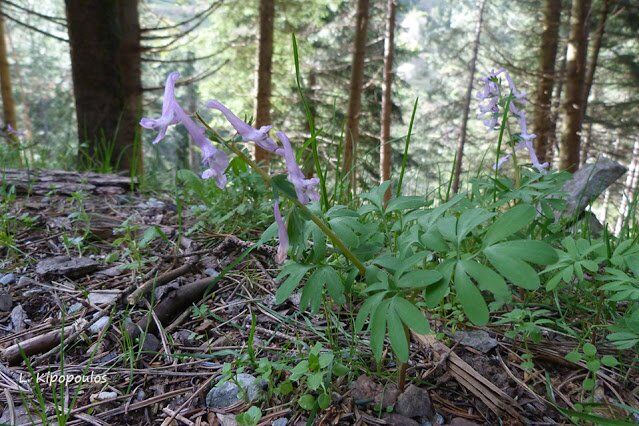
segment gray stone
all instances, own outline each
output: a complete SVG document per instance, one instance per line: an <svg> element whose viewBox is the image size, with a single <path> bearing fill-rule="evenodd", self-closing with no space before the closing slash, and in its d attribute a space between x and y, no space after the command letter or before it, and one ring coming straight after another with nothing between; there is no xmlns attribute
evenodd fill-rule
<svg viewBox="0 0 639 426"><path fill-rule="evenodd" d="M12 284L16 281L15 274L11 273L10 273L3 275L0 279L0 284L3 285L8 285Z"/></svg>
<svg viewBox="0 0 639 426"><path fill-rule="evenodd" d="M8 292L4 291L0 291L0 311L6 312L10 311L13 304L13 300L11 295Z"/></svg>
<svg viewBox="0 0 639 426"><path fill-rule="evenodd" d="M206 405L211 408L227 408L241 401L244 396L248 399L248 402L254 402L260 397L263 391L261 383L252 375L244 373L240 373L235 377L235 381L230 380L217 385L210 390L206 397ZM235 382L236 380L244 391L243 393Z"/></svg>
<svg viewBox="0 0 639 426"><path fill-rule="evenodd" d="M424 417L432 417L433 413L431 401L427 391L414 385L409 385L402 394L399 395L395 409L396 413L409 418Z"/></svg>
<svg viewBox="0 0 639 426"><path fill-rule="evenodd" d="M204 271L204 273L208 276L213 277L217 277L219 274L219 272L214 268L206 268Z"/></svg>
<svg viewBox="0 0 639 426"><path fill-rule="evenodd" d="M93 334L97 334L101 332L107 325L109 322L109 318L108 316L104 316L99 319L93 324L89 327L89 331Z"/></svg>
<svg viewBox="0 0 639 426"><path fill-rule="evenodd" d="M20 304L14 307L10 314L12 329L15 332L20 332L26 328L26 322L28 318L26 313Z"/></svg>
<svg viewBox="0 0 639 426"><path fill-rule="evenodd" d="M55 256L57 257L48 258L39 262L36 267L36 274L45 278L59 276L66 276L70 278L79 277L90 273L96 270L99 266L98 262L90 258L84 257L73 258L66 256Z"/></svg>
<svg viewBox="0 0 639 426"><path fill-rule="evenodd" d="M581 214L587 206L628 170L627 168L615 161L605 158L599 158L595 163L587 164L582 167L565 183L563 188L567 193L566 202L567 204L566 209L563 213L564 216L577 216Z"/></svg>
<svg viewBox="0 0 639 426"><path fill-rule="evenodd" d="M286 418L278 418L272 422L272 426L287 426L288 422L288 419Z"/></svg>
<svg viewBox="0 0 639 426"><path fill-rule="evenodd" d="M486 353L498 345L497 339L492 338L485 330L471 330L467 331L458 331L453 336L454 340L465 346L471 347L481 352Z"/></svg>
<svg viewBox="0 0 639 426"><path fill-rule="evenodd" d="M421 426L418 422L408 417L399 414L393 413L386 413L383 418L386 424L396 426Z"/></svg>
<svg viewBox="0 0 639 426"><path fill-rule="evenodd" d="M97 291L89 293L88 298L89 302L95 305L100 305L109 304L115 301L120 295L120 291L117 290L113 291L108 291L100 290L102 291Z"/></svg>
<svg viewBox="0 0 639 426"><path fill-rule="evenodd" d="M149 353L157 353L162 345L161 341L152 333L146 333L142 346L142 351Z"/></svg>

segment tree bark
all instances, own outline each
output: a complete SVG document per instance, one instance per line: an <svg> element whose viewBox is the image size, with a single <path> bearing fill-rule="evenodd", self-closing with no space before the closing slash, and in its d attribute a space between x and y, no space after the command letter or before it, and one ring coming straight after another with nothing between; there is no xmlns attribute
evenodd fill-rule
<svg viewBox="0 0 639 426"><path fill-rule="evenodd" d="M7 127L10 125L15 129L17 127L15 107L15 103L13 98L10 71L9 67L5 35L4 18L0 13L0 86L3 108L4 126ZM18 140L9 136L8 140L13 145L18 146Z"/></svg>
<svg viewBox="0 0 639 426"><path fill-rule="evenodd" d="M605 30L606 23L610 9L610 0L603 0L603 4L601 9L599 26L594 36L591 54L586 73L584 83L584 93L583 97L584 101L583 107L581 111L581 120L583 124L586 117L588 102L592 88L599 55ZM583 152L581 154L581 164L585 164L588 156L588 152L590 148L590 143L589 143L584 146ZM591 125L589 125L588 133L589 133L588 141L590 142L590 139Z"/></svg>
<svg viewBox="0 0 639 426"><path fill-rule="evenodd" d="M353 191L355 187L355 174L353 168L353 157L356 150L359 139L359 122L361 111L361 100L363 84L366 40L369 17L369 0L358 0L357 4L356 21L350 85L349 94L349 101L345 134L343 169L343 176L349 176L350 186Z"/></svg>
<svg viewBox="0 0 639 426"><path fill-rule="evenodd" d="M392 159L392 151L390 143L392 103L392 85L394 74L393 70L394 50L394 39L396 15L396 0L388 0L387 5L387 17L384 50L383 84L381 120L380 155L380 183L389 180L391 175ZM390 198L390 190L384 195Z"/></svg>
<svg viewBox="0 0 639 426"><path fill-rule="evenodd" d="M555 67L559 37L559 29L561 18L561 0L546 0L544 11L544 27L541 38L541 45L539 55L539 76L536 97L533 127L537 136L535 140L535 149L540 162L544 162L549 161L550 140L549 135L551 128L551 108L554 80L555 82Z"/></svg>
<svg viewBox="0 0 639 426"><path fill-rule="evenodd" d="M562 95L565 82L566 59L567 45L566 43L561 54L561 60L556 79L557 83L551 109L550 128L549 126L547 153L549 164L554 164L555 153L559 151L559 145L557 135L557 124L559 120L559 116L562 109Z"/></svg>
<svg viewBox="0 0 639 426"><path fill-rule="evenodd" d="M256 101L255 124L257 128L271 124L271 115L272 67L274 24L274 0L260 0L259 7L259 12L260 16L259 27L258 66L256 77L257 94ZM254 154L256 162L267 162L269 158L269 153L256 145L255 147Z"/></svg>
<svg viewBox="0 0 639 426"><path fill-rule="evenodd" d="M580 158L582 113L587 101L584 97L584 84L586 65L588 29L587 22L591 5L591 0L573 0L570 20L571 26L566 58L566 97L564 105L564 111L565 117L563 125L560 163L560 167L571 172L578 170Z"/></svg>
<svg viewBox="0 0 639 426"><path fill-rule="evenodd" d="M99 166L120 170L129 170L137 175L142 172L142 154L138 126L141 109L140 30L136 0L65 0L70 46L79 141L78 162L81 169Z"/></svg>
<svg viewBox="0 0 639 426"><path fill-rule="evenodd" d="M481 33L485 4L485 0L478 0L477 5L479 9L478 17L475 29L475 33L470 70L470 75L464 102L464 108L460 132L460 137L456 154L453 180L452 189L453 193L457 193L459 189L462 169L464 147L465 147L467 136L467 128L471 101L478 54L480 43Z"/></svg>

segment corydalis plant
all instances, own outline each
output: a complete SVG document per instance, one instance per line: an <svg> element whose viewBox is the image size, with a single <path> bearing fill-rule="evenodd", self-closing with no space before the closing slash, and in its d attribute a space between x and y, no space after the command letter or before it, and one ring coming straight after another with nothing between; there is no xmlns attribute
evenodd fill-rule
<svg viewBox="0 0 639 426"><path fill-rule="evenodd" d="M209 167L201 174L204 179L215 178L218 188L223 189L227 184L226 170L229 164L228 155L223 151L215 147L210 139L206 137L205 130L197 124L179 105L174 94L176 82L180 73L174 72L167 77L163 101L162 114L158 119L142 118L140 125L145 128L159 131L153 144L160 142L165 137L169 126L180 124L184 126L193 140L201 150L203 162ZM320 180L316 178L306 179L295 159L295 154L288 138L282 131L276 133L281 145L277 144L268 134L272 126L264 126L259 129L254 128L239 118L218 100L211 100L206 103L206 107L220 111L241 137L243 142L253 142L260 147L284 158L288 175L288 180L293 184L299 202L305 204L320 199L316 187ZM276 260L281 263L285 260L287 254L289 242L286 227L279 208L279 202L277 194L274 198L274 215L278 230L279 245Z"/></svg>
<svg viewBox="0 0 639 426"><path fill-rule="evenodd" d="M484 125L491 130L497 130L505 123L500 123L501 114L500 105L508 105L508 111L517 117L520 129L520 133L516 135L518 141L514 148L517 150L527 149L533 167L541 173L545 173L549 163L540 163L534 150L532 141L537 135L528 133L526 115L524 108L527 102L526 93L518 90L515 85L509 73L503 67L497 71L492 71L485 77L481 79L482 86L475 96L480 101L478 117L483 119ZM500 157L494 167L498 169L511 158L512 154L508 154ZM509 91L509 95L503 96L500 75L503 75L508 85Z"/></svg>

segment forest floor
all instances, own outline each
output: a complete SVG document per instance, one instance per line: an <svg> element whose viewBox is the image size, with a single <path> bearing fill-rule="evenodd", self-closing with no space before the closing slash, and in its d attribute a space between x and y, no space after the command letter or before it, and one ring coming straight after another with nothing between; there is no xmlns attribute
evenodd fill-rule
<svg viewBox="0 0 639 426"><path fill-rule="evenodd" d="M414 335L407 377L412 384L401 396L396 387L396 366L391 362L376 367L370 360L368 345L344 332L353 318L341 318L343 327L334 327L325 314L313 315L300 311L294 297L279 306L274 303L278 269L274 261L274 247L264 246L249 250L260 235L249 241L204 231L185 237L181 231L189 228L189 221L171 201L128 192L120 180L93 182L86 176L52 191L55 180L74 181L67 176L53 176L30 195L18 194L3 213L8 236L1 249L0 340L2 359L0 366L0 423L17 424L65 423L70 424L135 424L236 425L233 414L244 412L252 405L261 407L262 417L254 424L307 424L310 415L296 403L302 389L293 389L288 399L259 388L262 398L252 404L240 401L225 407L210 408L205 397L226 372L225 363L264 378L264 365L249 362L260 358L294 367L317 343L355 348L358 360L348 367L348 374L332 379L332 405L314 415L313 424L423 424L566 424L571 422L556 408L572 409L584 399L582 382L588 373L583 360L573 364L564 358L577 344L572 338L544 328L540 342L523 348L505 335L499 326L454 331L433 320L431 327L442 337ZM599 369L595 401L636 405L636 368L631 376L622 376L607 367ZM62 386L52 375L92 378ZM533 368L522 368L526 352L534 354ZM600 414L615 417L610 408ZM393 412L379 407L395 405ZM227 268L222 280L215 277ZM252 424L242 418L239 424Z"/></svg>

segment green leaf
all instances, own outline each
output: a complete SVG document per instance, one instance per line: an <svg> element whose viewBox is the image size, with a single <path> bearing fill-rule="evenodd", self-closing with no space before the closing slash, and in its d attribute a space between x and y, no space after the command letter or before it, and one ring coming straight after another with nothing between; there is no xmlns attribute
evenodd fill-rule
<svg viewBox="0 0 639 426"><path fill-rule="evenodd" d="M328 408L330 406L331 402L331 397L328 393L323 393L319 395L317 400L319 408L323 410Z"/></svg>
<svg viewBox="0 0 639 426"><path fill-rule="evenodd" d="M594 379L592 378L585 378L582 385L584 390L588 391L592 391L595 387L596 383Z"/></svg>
<svg viewBox="0 0 639 426"><path fill-rule="evenodd" d="M489 246L510 236L531 223L537 214L535 208L527 204L519 204L501 215L487 230L484 239L484 246Z"/></svg>
<svg viewBox="0 0 639 426"><path fill-rule="evenodd" d="M402 288L422 289L431 285L442 279L442 275L439 271L435 270L414 270L402 275L398 282L398 286Z"/></svg>
<svg viewBox="0 0 639 426"><path fill-rule="evenodd" d="M574 350L565 355L565 359L573 363L577 363L582 360L582 356L578 351Z"/></svg>
<svg viewBox="0 0 639 426"><path fill-rule="evenodd" d="M301 360L291 371L291 373L290 380L295 381L296 381L303 376L309 371L309 364L308 360Z"/></svg>
<svg viewBox="0 0 639 426"><path fill-rule="evenodd" d="M312 374L307 378L307 385L309 389L313 390L317 390L321 385L323 381L323 374L322 370Z"/></svg>
<svg viewBox="0 0 639 426"><path fill-rule="evenodd" d="M370 332L370 345L374 356L377 361L381 361L385 334L386 330L386 322L388 307L391 300L385 300L380 303L372 314Z"/></svg>
<svg viewBox="0 0 639 426"><path fill-rule="evenodd" d="M529 265L523 261L506 255L502 250L492 250L495 246L491 246L483 251L490 262L500 274L509 280L514 284L525 289L534 290L541 286L537 272Z"/></svg>
<svg viewBox="0 0 639 426"><path fill-rule="evenodd" d="M459 217L457 225L457 242L459 243L473 230L482 223L491 218L495 214L480 208L465 210Z"/></svg>
<svg viewBox="0 0 639 426"><path fill-rule="evenodd" d="M306 265L295 262L289 262L284 267L276 279L279 280L288 275L288 277L278 288L276 292L276 304L282 304L292 293L296 289L300 282L307 272L309 270L314 266L312 265Z"/></svg>
<svg viewBox="0 0 639 426"><path fill-rule="evenodd" d="M483 325L487 323L489 318L489 312L485 301L481 293L466 274L460 262L458 262L455 269L455 276L454 283L456 291L456 296L461 305L464 312L470 321L477 325Z"/></svg>
<svg viewBox="0 0 639 426"><path fill-rule="evenodd" d="M587 369L592 372L595 373L601 368L601 362L598 360L596 359L592 359L594 360L589 360L586 364Z"/></svg>
<svg viewBox="0 0 639 426"><path fill-rule="evenodd" d="M381 292L367 298L361 306L357 315L355 323L355 333L361 332L366 319L375 310L386 294L386 292Z"/></svg>
<svg viewBox="0 0 639 426"><path fill-rule="evenodd" d="M601 358L601 362L604 366L609 367L615 367L620 364L619 363L619 362L614 356L610 355L605 355Z"/></svg>
<svg viewBox="0 0 639 426"><path fill-rule="evenodd" d="M298 403L301 408L307 411L312 411L315 407L316 400L314 396L309 394L304 394L299 398Z"/></svg>
<svg viewBox="0 0 639 426"><path fill-rule="evenodd" d="M325 368L330 365L334 358L334 356L332 352L324 352L326 353L321 353L319 357L319 362L320 368Z"/></svg>
<svg viewBox="0 0 639 426"><path fill-rule="evenodd" d="M492 252L497 252L502 253L510 257L520 259L530 263L542 265L549 265L558 262L558 256L555 250L548 244L542 241L528 240L514 240L492 245L483 251L489 250Z"/></svg>
<svg viewBox="0 0 639 426"><path fill-rule="evenodd" d="M490 291L495 296L496 300L507 302L511 300L511 293L506 283L502 277L490 268L471 260L465 260L461 262L464 271L476 281L481 290Z"/></svg>
<svg viewBox="0 0 639 426"><path fill-rule="evenodd" d="M393 212L399 210L410 210L419 208L424 206L428 203L425 198L421 196L399 196L401 197L394 198L389 201L386 208L386 212Z"/></svg>
<svg viewBox="0 0 639 426"><path fill-rule="evenodd" d="M421 311L412 303L405 299L397 296L394 301L394 310L399 316L402 322L409 328L419 334L427 334L430 330L428 321Z"/></svg>
<svg viewBox="0 0 639 426"><path fill-rule="evenodd" d="M145 248L153 241L158 238L166 241L168 239L166 235L159 227L154 225L146 229L141 238L139 244L140 248Z"/></svg>
<svg viewBox="0 0 639 426"><path fill-rule="evenodd" d="M368 192L362 193L360 197L367 200L371 201L380 211L382 210L384 195L389 187L392 181L385 181L377 187Z"/></svg>
<svg viewBox="0 0 639 426"><path fill-rule="evenodd" d="M391 307L388 311L387 316L387 325L391 346L395 354L400 362L406 363L408 359L409 351L407 339L404 327L400 318L394 307L394 303L391 303Z"/></svg>
<svg viewBox="0 0 639 426"><path fill-rule="evenodd" d="M584 354L588 357L593 357L596 355L597 351L596 347L591 343L589 342L584 343L584 344L582 349Z"/></svg>
<svg viewBox="0 0 639 426"><path fill-rule="evenodd" d="M297 195L295 189L293 185L287 178L287 174L279 174L271 178L271 183L274 188L282 193L291 199L297 199Z"/></svg>

